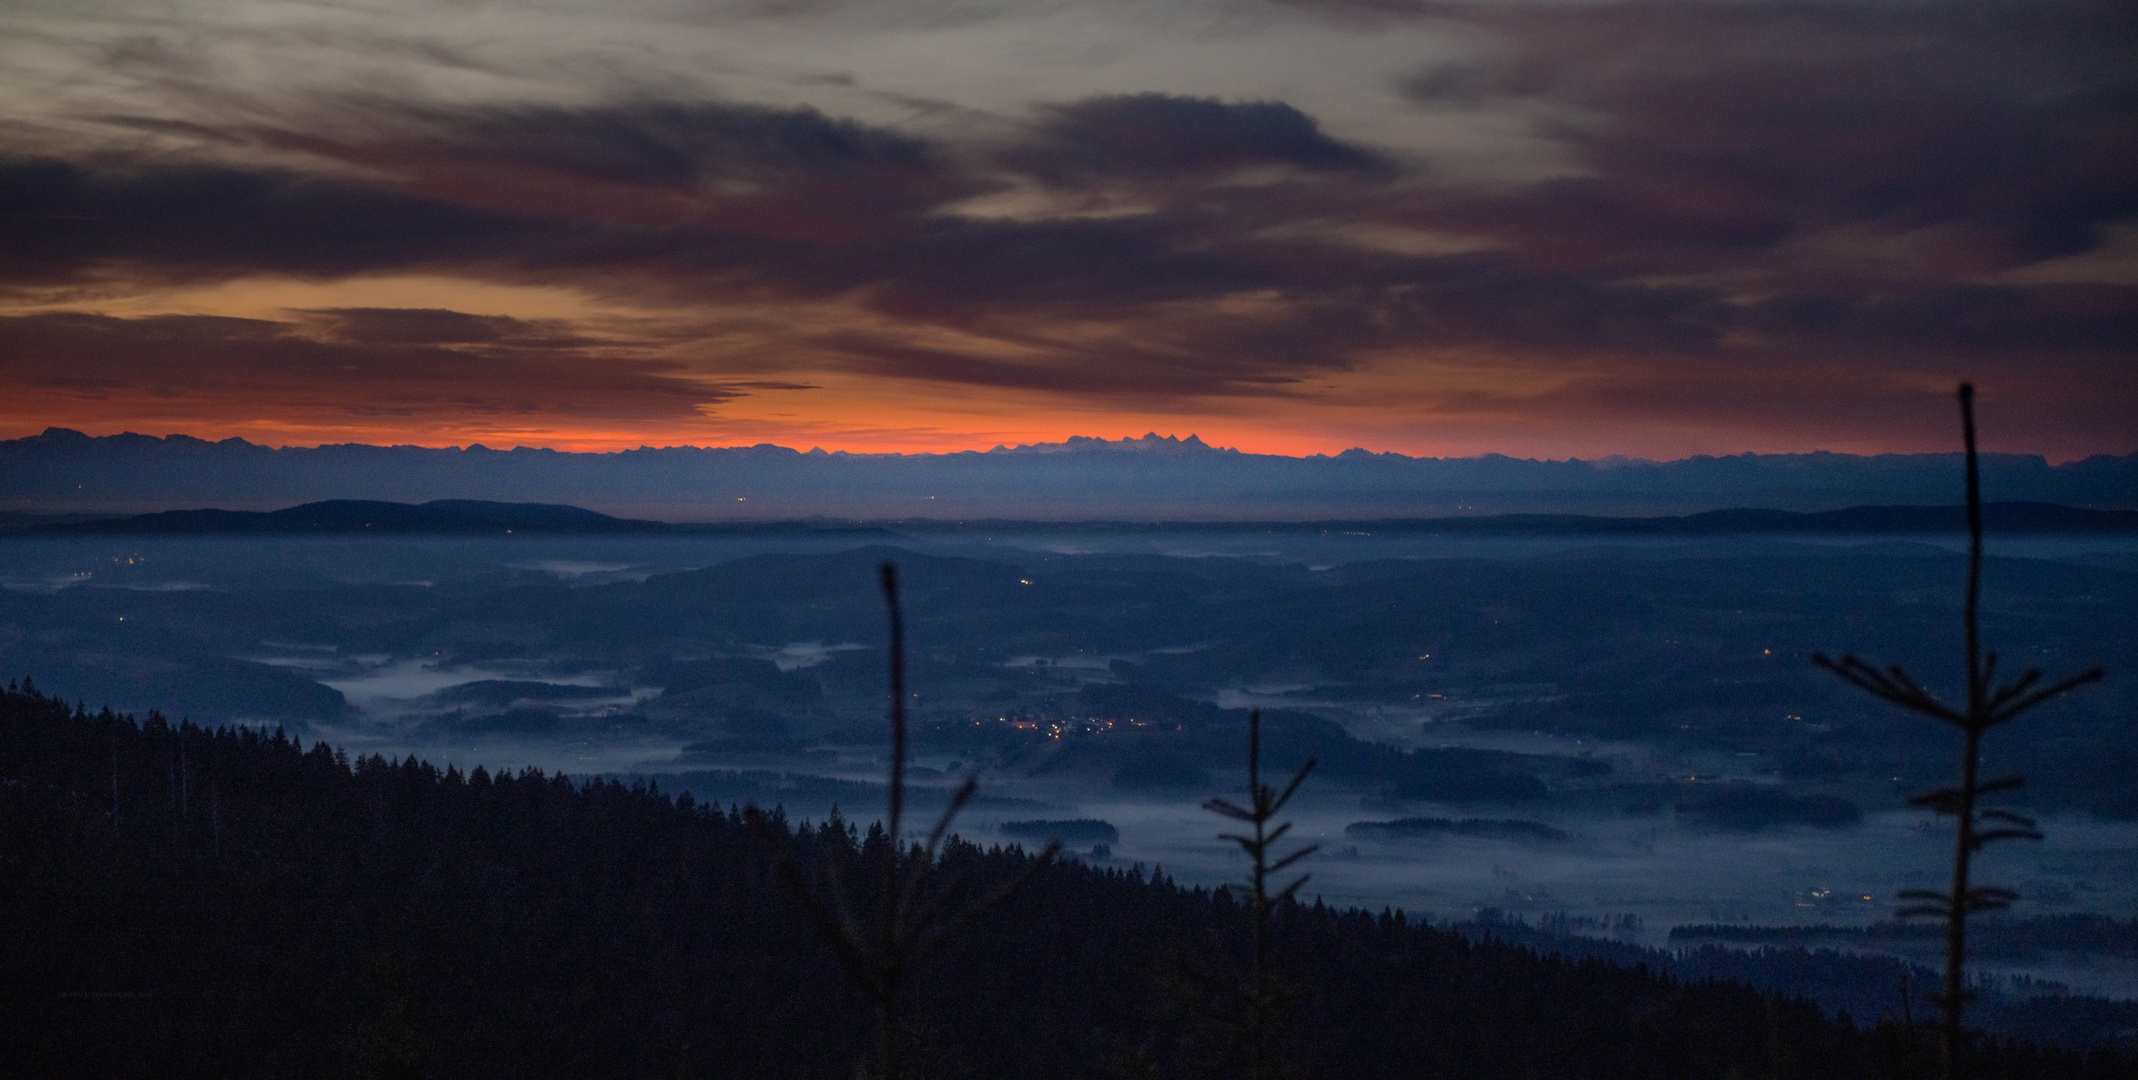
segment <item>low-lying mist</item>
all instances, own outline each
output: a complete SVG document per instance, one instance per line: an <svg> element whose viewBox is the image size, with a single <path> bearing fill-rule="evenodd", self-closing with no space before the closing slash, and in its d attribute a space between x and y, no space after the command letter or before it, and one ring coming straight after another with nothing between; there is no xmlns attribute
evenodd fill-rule
<svg viewBox="0 0 2138 1080"><path fill-rule="evenodd" d="M781 805L790 817L871 820L883 810L885 667L875 565L895 560L909 589L915 805L924 809L969 773L983 785L956 830L979 843L1023 842L1000 831L1005 821L1102 820L1119 838L1072 846L1070 857L1212 885L1240 878L1245 862L1203 800L1243 790L1246 709L1267 717L1266 771L1288 771L1310 753L1324 762L1289 809L1297 842L1318 844L1305 897L1447 921L1520 920L1661 947L1673 926L1861 926L1888 919L1901 889L1941 887L1952 836L1905 797L1950 778L1944 731L1852 698L1805 660L1814 649L1894 657L1933 680L1951 675L1962 558L1945 537L1469 537L1196 527L1017 529L932 523L899 536L296 539L12 538L0 593L0 663L73 701L214 723L277 725L359 756L419 756L443 766L644 777L703 800ZM2114 536L2040 537L1992 547L1988 636L2030 664L2102 663L2112 681L1993 736L1988 767L2029 775L2017 803L2041 818L2046 840L1990 852L1982 874L2023 896L2012 916L2138 916L2137 712L2138 542ZM2051 979L2078 991L2138 998L2138 958L2066 955L1985 961L1981 970Z"/></svg>

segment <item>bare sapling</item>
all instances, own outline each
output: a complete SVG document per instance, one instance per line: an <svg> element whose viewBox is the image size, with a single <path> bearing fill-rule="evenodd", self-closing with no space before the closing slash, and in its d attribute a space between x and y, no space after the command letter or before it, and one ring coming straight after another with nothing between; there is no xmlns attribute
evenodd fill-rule
<svg viewBox="0 0 2138 1080"><path fill-rule="evenodd" d="M2020 788L2024 780L2016 775L1984 780L1979 775L1981 745L1986 732L2049 700L2105 677L2098 667L2045 686L2041 670L2030 668L2001 686L1996 682L1997 654L1980 648L1979 599L1983 557L1983 529L1972 386L1963 382L1958 389L1965 445L1967 516L1970 546L1964 609L1966 703L1951 707L1925 690L1896 663L1881 669L1851 654L1837 659L1815 653L1813 662L1872 695L1956 727L1962 736L1959 784L1914 796L1909 802L1955 818L1958 832L1948 890L1907 890L1898 895L1910 904L1897 910L1897 917L1941 916L1946 920L1947 960L1943 990L1932 998L1942 1013L1941 1062L1945 1080L1956 1080L1964 1073L1964 1008L1969 997L1964 969L1968 915L2006 908L2018 897L2009 889L1971 884L1972 857L1991 841L2043 838L2034 819L2007 810L1982 808L1981 797Z"/></svg>
<svg viewBox="0 0 2138 1080"><path fill-rule="evenodd" d="M879 570L888 613L891 748L887 789L887 842L876 846L877 906L873 927L865 927L852 910L834 858L825 861L822 884L809 880L784 834L758 807L747 808L744 816L770 850L774 866L848 974L874 1005L877 1032L872 1055L860 1071L876 1080L907 1080L913 1073L905 1014L906 993L913 976L948 940L1007 899L1059 854L1059 843L1049 843L1015 877L972 899L964 873L943 874L938 861L954 820L977 792L978 778L970 775L955 791L923 843L908 850L904 840L905 770L908 746L903 627L895 565L887 562Z"/></svg>

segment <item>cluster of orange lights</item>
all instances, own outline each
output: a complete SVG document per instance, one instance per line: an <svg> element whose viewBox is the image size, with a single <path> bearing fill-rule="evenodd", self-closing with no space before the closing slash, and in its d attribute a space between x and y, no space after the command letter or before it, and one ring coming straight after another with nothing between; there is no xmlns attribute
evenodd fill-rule
<svg viewBox="0 0 2138 1080"><path fill-rule="evenodd" d="M1016 717L997 717L994 722L1018 731L1045 733L1051 738L1060 739L1066 735L1083 733L1100 734L1128 727L1140 728L1150 726L1148 721L1134 718L1120 719L1094 717L1078 718L1072 717L1057 721L1047 720L1028 715ZM987 721L978 718L971 720L975 727L983 725Z"/></svg>

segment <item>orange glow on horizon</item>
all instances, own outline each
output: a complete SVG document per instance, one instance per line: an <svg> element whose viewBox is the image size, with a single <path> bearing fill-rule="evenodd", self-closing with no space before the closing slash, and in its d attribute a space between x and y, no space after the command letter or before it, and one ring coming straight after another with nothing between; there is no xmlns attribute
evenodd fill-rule
<svg viewBox="0 0 2138 1080"><path fill-rule="evenodd" d="M812 449L859 454L934 454L987 451L995 447L1061 443L1073 437L1095 437L1115 441L1140 438L1146 432L1186 440L1193 435L1212 447L1246 453L1289 456L1333 455L1354 447L1310 434L1242 431L1237 439L1212 433L1221 429L1209 425L1181 427L1155 422L1136 431L1087 427L1009 432L948 432L919 428L844 435L809 424L783 434L769 425L739 425L733 438L712 437L705 431L604 430L544 431L475 428L414 430L363 426L332 427L253 421L228 422L197 419L160 425L135 422L106 423L53 421L41 424L13 423L0 426L0 440L34 436L49 427L73 429L95 437L132 433L157 436L184 435L212 442L232 438L277 448L304 448L341 444L406 445L433 448L466 448L477 444L496 450L526 448L581 453L607 453L646 448L727 448L771 444L803 451ZM1415 456L1468 456L1456 452L1446 455L1398 450Z"/></svg>
<svg viewBox="0 0 2138 1080"><path fill-rule="evenodd" d="M937 454L987 451L995 447L1063 443L1073 436L1132 441L1147 432L1185 440L1194 435L1212 448L1290 457L1332 456L1354 448L1421 458L1463 458L1495 454L1546 460L1623 458L1667 461L1702 455L1831 453L1862 454L1925 452L1917 449L1894 450L1871 439L1806 447L1782 445L1708 449L1727 432L1650 444L1649 448L1598 446L1599 437L1573 442L1561 431L1535 441L1554 445L1525 450L1513 440L1473 435L1436 445L1423 438L1399 442L1349 438L1335 432L1258 430L1232 424L1199 422L1096 425L1004 432L965 432L912 428L843 433L820 425L801 425L784 432L769 424L736 425L725 438L703 429L582 429L566 431L467 427L410 429L359 425L335 427L267 422L198 420L163 424L71 422L28 423L0 421L0 440L38 435L47 427L70 428L95 437L121 434L184 435L212 442L234 437L273 448L302 448L346 444L463 449L478 445L494 450L537 449L576 453L610 453L647 448L731 448L770 444L805 452L813 449L856 454ZM2077 459L2073 457L2048 457L2053 465Z"/></svg>
<svg viewBox="0 0 2138 1080"><path fill-rule="evenodd" d="M650 308L555 287L410 276L322 282L256 280L105 296L95 305L48 303L0 309L0 316L49 317L146 336L108 341L78 328L37 364L0 372L0 439L34 435L53 425L105 436L128 432L295 447L351 443L606 453L648 447L776 446L864 454L936 454L1157 433L1248 453L1302 457L1361 449L1414 456L1678 460L1693 455L1936 452L1951 449L1949 390L1936 358L1867 380L1847 355L1785 365L1752 352L1728 364L1686 368L1667 357L1620 355L1593 369L1547 353L1517 355L1447 347L1394 350L1299 368L1296 378L1227 384L1221 376L1178 392L1149 366L1095 379L1118 343L1135 341L1136 325L1028 323L985 332L907 324L836 301ZM2031 445L2021 413L2032 412L2034 438L2068 426L2056 379L2002 387L2000 425L1983 439L1993 452L2039 453L2056 463L2138 446ZM898 351L966 358L963 366L896 368ZM254 320L249 337L182 328L218 319ZM838 334L877 343L881 353L855 353Z"/></svg>

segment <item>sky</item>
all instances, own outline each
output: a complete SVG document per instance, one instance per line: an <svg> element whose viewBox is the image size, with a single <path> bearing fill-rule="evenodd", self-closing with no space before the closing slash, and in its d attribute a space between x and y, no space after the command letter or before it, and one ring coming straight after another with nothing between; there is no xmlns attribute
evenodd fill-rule
<svg viewBox="0 0 2138 1080"><path fill-rule="evenodd" d="M305 445L348 442L576 449L769 443L850 451L941 451L1159 432L1257 452L1675 458L1708 452L1945 452L1956 444L1952 385L1978 383L1985 449L2069 458L2138 451L2138 6L2123 0L1020 0L8 0L0 12L0 439L61 427Z"/></svg>

